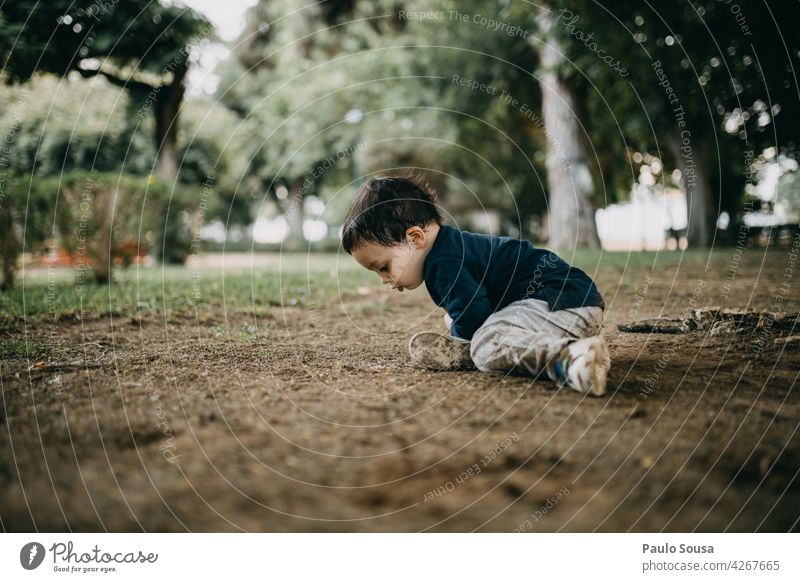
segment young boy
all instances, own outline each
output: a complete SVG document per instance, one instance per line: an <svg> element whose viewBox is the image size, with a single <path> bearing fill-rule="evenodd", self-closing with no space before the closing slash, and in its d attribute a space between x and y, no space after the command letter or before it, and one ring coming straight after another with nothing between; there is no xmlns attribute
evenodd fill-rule
<svg viewBox="0 0 800 582"><path fill-rule="evenodd" d="M552 252L541 250L524 240L467 232L444 224L432 191L421 181L412 177L375 177L362 185L345 220L342 236L344 249L363 266L378 273L384 283L399 291L416 288L424 281L433 301L447 310L444 316L450 337L425 331L410 338L409 349L413 360L433 369L462 369L475 367L484 372L506 372L536 375L544 371L553 381L582 393L600 396L605 392L610 359L606 343L600 334L605 303L592 279L580 269L572 267Z"/></svg>

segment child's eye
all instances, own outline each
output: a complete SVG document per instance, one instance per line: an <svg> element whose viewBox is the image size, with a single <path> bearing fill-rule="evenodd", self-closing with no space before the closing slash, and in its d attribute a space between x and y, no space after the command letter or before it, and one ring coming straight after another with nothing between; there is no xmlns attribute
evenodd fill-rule
<svg viewBox="0 0 800 582"><path fill-rule="evenodd" d="M380 269L380 272L388 271L388 267L389 266L385 265Z"/></svg>

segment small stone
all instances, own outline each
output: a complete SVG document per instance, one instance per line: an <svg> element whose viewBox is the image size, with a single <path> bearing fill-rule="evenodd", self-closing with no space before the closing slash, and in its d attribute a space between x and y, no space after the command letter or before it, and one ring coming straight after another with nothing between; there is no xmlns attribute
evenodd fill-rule
<svg viewBox="0 0 800 582"><path fill-rule="evenodd" d="M769 470L773 463L773 461L769 455L765 454L761 456L758 462L758 467L759 473L762 478L768 474Z"/></svg>
<svg viewBox="0 0 800 582"><path fill-rule="evenodd" d="M712 336L716 336L727 335L736 332L737 328L736 322L732 321L718 321L713 324L708 334Z"/></svg>
<svg viewBox="0 0 800 582"><path fill-rule="evenodd" d="M630 409L628 415L628 419L632 419L643 418L647 416L647 412L637 404Z"/></svg>

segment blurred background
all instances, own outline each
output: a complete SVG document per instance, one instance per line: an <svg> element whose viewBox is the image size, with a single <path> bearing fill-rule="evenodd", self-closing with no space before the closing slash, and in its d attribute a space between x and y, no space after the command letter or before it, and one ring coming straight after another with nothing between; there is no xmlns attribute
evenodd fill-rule
<svg viewBox="0 0 800 582"><path fill-rule="evenodd" d="M558 250L589 248L624 251L788 244L797 232L800 185L797 162L798 88L795 67L800 54L795 37L781 34L779 24L799 21L800 4L700 1L661 13L638 1L497 2L301 0L157 0L16 0L0 6L0 52L2 56L0 186L4 287L11 287L21 264L77 267L98 282L109 281L113 268L134 264L183 263L202 252L337 251L342 219L359 185L374 174L422 173L436 191L450 222L466 229L525 238Z"/></svg>
<svg viewBox="0 0 800 582"><path fill-rule="evenodd" d="M498 1L328 0L0 0L0 397L0 530L15 531L676 531L796 531L800 522L800 433L798 291L792 280L800 244L798 79L800 3L733 0L656 3L639 0ZM398 294L340 250L342 222L359 186L372 176L418 173L436 190L446 221L463 229L519 237L552 249L593 277L606 300L603 331L612 355L608 399L585 399L531 378L423 370L409 365L408 337L419 331L444 330L442 316L424 291ZM666 315L680 334L628 333L617 326ZM516 442L478 476L456 482L509 437Z"/></svg>

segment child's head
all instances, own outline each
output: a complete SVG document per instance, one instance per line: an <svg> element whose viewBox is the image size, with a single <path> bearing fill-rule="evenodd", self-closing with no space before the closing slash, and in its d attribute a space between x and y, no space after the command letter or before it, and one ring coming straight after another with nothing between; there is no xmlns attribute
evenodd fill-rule
<svg viewBox="0 0 800 582"><path fill-rule="evenodd" d="M435 195L423 181L415 177L374 177L361 186L345 219L342 237L343 248L366 268L377 272L384 282L399 290L416 288L422 283L424 259L442 222L442 217L435 203Z"/></svg>

